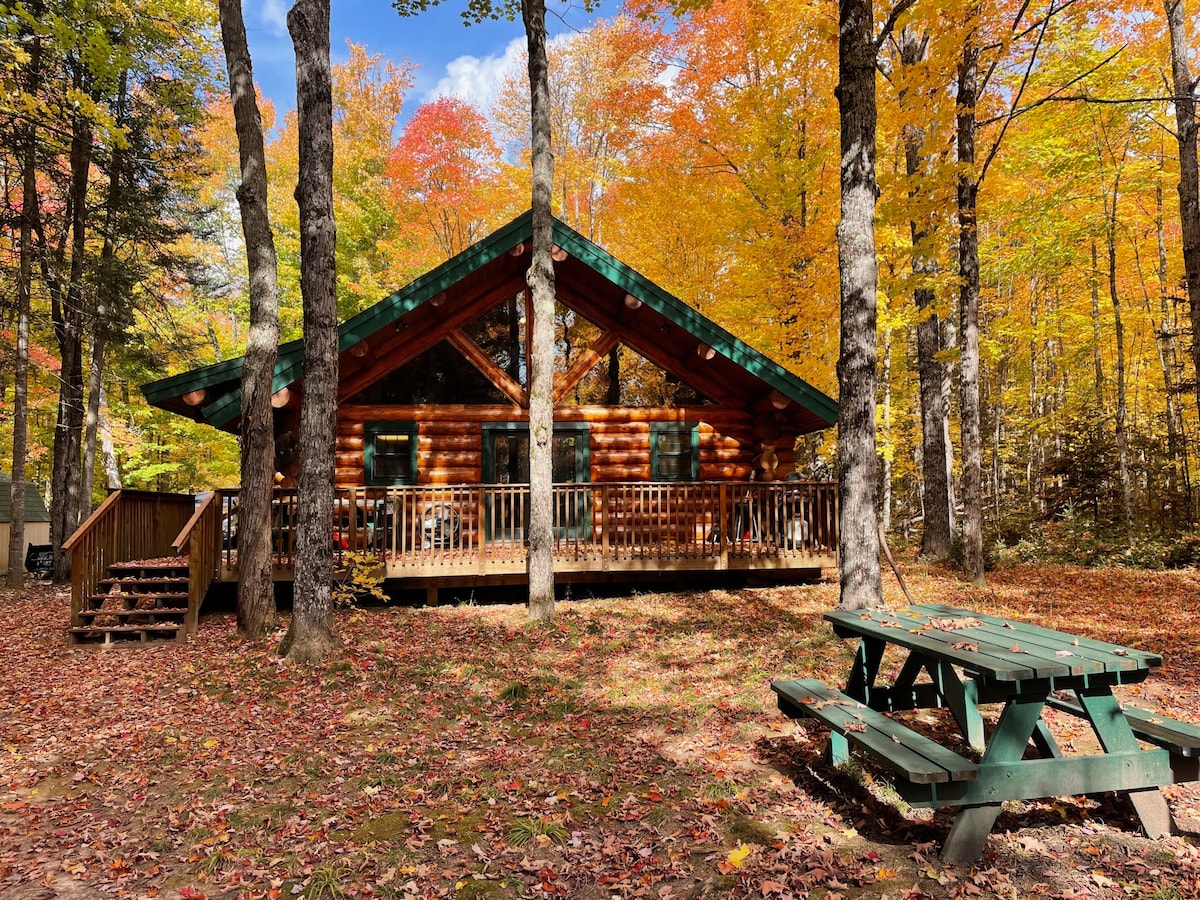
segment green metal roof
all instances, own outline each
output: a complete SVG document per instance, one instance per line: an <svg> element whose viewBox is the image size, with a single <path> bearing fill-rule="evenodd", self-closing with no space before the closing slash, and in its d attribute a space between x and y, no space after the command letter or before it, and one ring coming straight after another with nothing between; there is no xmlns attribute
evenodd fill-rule
<svg viewBox="0 0 1200 900"><path fill-rule="evenodd" d="M41 494L39 486L34 482L26 481L24 498L25 512L25 522L30 523L50 522L50 516ZM11 523L11 489L12 479L9 474L0 473L0 523Z"/></svg>
<svg viewBox="0 0 1200 900"><path fill-rule="evenodd" d="M737 338L555 218L552 238L560 247L606 279L709 346L830 425L837 421L837 402ZM489 236L339 326L339 353L344 351L387 326L523 242L532 240L532 214L528 211ZM219 384L238 381L238 386L203 408L205 419L221 428L240 415L240 382L242 361L240 357L143 385L142 392L153 406L172 398ZM302 340L281 344L271 390L278 391L302 377Z"/></svg>

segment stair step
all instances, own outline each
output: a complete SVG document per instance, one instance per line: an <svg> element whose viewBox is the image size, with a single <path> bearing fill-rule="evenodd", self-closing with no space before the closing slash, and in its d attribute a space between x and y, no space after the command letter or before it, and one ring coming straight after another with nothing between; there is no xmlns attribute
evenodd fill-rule
<svg viewBox="0 0 1200 900"><path fill-rule="evenodd" d="M159 624L108 626L94 626L73 627L67 630L73 643L95 646L138 646L154 643L173 643L182 638L185 633L184 622L170 624Z"/></svg>
<svg viewBox="0 0 1200 900"><path fill-rule="evenodd" d="M107 593L93 594L89 599L93 602L102 602L114 598L119 598L125 600L178 600L186 603L189 597L187 592L122 592L116 593Z"/></svg>
<svg viewBox="0 0 1200 900"><path fill-rule="evenodd" d="M139 585L187 586L190 579L184 577L178 578L135 578L127 577L123 578L107 577L99 581L99 586L111 586Z"/></svg>
<svg viewBox="0 0 1200 900"><path fill-rule="evenodd" d="M78 614L82 617L95 617L109 615L116 617L165 615L185 615L189 610L185 607L163 607L165 608L141 609L129 609L113 610L99 609L81 610Z"/></svg>

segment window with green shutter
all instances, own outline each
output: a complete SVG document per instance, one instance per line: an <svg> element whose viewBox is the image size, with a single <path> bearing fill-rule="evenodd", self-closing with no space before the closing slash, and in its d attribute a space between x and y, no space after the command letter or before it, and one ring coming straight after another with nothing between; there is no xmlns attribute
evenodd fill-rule
<svg viewBox="0 0 1200 900"><path fill-rule="evenodd" d="M365 483L369 485L392 485L413 484L417 483L417 441L418 427L416 422L366 422L365 426L364 443L364 470Z"/></svg>
<svg viewBox="0 0 1200 900"><path fill-rule="evenodd" d="M699 481L699 436L698 423L661 423L651 423L651 477L653 481L672 482Z"/></svg>

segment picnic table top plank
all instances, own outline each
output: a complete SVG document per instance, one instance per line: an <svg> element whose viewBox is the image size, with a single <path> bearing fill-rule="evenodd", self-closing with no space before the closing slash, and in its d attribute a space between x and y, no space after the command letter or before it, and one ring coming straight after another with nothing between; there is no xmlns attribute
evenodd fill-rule
<svg viewBox="0 0 1200 900"><path fill-rule="evenodd" d="M969 640L956 632L923 629L924 621L898 616L893 611L876 611L872 614L860 611L835 610L824 615L842 636L869 636L944 660L1001 681L1023 681L1068 674L1069 668L1058 661L1048 662L1032 655L1013 653L1009 647ZM957 643L976 645L975 649L953 646Z"/></svg>
<svg viewBox="0 0 1200 900"><path fill-rule="evenodd" d="M1072 639L1071 649L1081 648L1117 656L1118 661L1140 667L1158 667L1162 665L1162 658L1160 654L1079 635L1071 634L1020 620L1013 620L982 613L968 613L984 622L1001 625L1006 622L1012 625L1014 630L1022 631L1029 634L1036 634L1051 640L1057 640L1064 636ZM966 611L945 604L936 603L914 605L912 609L929 609L944 614L951 613L961 615ZM1113 654L1116 650L1126 651L1125 655Z"/></svg>
<svg viewBox="0 0 1200 900"><path fill-rule="evenodd" d="M897 610L834 610L824 615L841 635L871 637L941 659L997 681L1018 681L1144 671L1161 664L1161 656L1026 623L955 608L944 604L919 604Z"/></svg>

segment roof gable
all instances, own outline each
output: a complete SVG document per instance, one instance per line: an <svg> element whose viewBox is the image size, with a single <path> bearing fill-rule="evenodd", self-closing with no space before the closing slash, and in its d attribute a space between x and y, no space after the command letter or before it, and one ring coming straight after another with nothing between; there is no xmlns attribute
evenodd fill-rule
<svg viewBox="0 0 1200 900"><path fill-rule="evenodd" d="M806 410L815 429L835 423L837 414L835 401L737 338L555 218L552 237L571 262L556 265L556 279L562 270L560 300L584 315L603 313L595 303L590 310L577 309L584 293L604 293L604 301L620 310L622 299L628 295L630 308L646 306L665 333L675 328L740 368L767 388ZM532 216L528 211L489 236L339 326L339 352L344 353L393 325L400 329L402 320L429 304L435 305L474 276L500 280L507 254L517 257L532 238ZM240 357L144 385L143 392L151 404L186 414L227 428L240 416L240 382L242 361ZM277 392L302 378L302 340L280 345L272 389ZM638 352L653 359L657 343L641 322L635 330L624 324ZM213 400L201 392L220 387L226 388ZM447 336L454 328L453 316L443 317ZM572 272L576 295L575 303L569 295ZM200 406L191 410L178 400L191 393L187 406ZM671 360L658 359L659 363L672 369Z"/></svg>
<svg viewBox="0 0 1200 900"><path fill-rule="evenodd" d="M24 497L25 519L26 523L41 523L50 521L50 516L41 494L39 486L34 482L26 480ZM0 473L0 523L8 523L12 521L11 491L12 479L8 473Z"/></svg>

